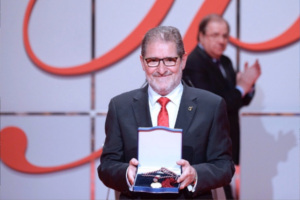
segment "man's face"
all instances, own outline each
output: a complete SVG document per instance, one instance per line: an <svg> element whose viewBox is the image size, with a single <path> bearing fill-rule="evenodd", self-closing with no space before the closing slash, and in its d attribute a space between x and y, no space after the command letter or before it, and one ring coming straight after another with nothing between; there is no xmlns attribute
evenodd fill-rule
<svg viewBox="0 0 300 200"><path fill-rule="evenodd" d="M167 42L159 40L150 42L147 46L145 57L140 56L140 60L143 68L146 74L146 78L148 82L155 92L163 96L168 94L176 87L177 87L181 80L182 75L182 71L185 66L187 55L183 55L181 60L177 54L176 46L174 42ZM166 66L161 60L157 67L149 67L144 58L156 58L160 59L165 58L173 58L178 57L175 66Z"/></svg>
<svg viewBox="0 0 300 200"><path fill-rule="evenodd" d="M200 42L204 48L207 53L213 58L219 59L225 50L228 42L228 39L229 35L227 26L225 22L221 21L212 21L207 24L207 25L205 34L201 33L199 34L200 40Z"/></svg>

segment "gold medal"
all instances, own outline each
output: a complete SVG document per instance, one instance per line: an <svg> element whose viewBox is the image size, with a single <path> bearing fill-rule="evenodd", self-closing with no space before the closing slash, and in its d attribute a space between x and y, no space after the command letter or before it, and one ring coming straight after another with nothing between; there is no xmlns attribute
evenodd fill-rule
<svg viewBox="0 0 300 200"><path fill-rule="evenodd" d="M152 184L151 182L151 187L154 188L161 188L162 186L160 182L153 182Z"/></svg>

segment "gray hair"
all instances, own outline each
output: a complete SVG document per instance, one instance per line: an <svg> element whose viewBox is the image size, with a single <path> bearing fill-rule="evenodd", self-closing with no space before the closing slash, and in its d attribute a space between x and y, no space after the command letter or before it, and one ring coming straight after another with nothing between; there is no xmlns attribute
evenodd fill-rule
<svg viewBox="0 0 300 200"><path fill-rule="evenodd" d="M178 56L181 58L185 53L183 41L180 33L178 29L174 27L170 26L158 26L160 27L153 28L148 31L145 35L142 41L141 48L141 55L144 56L145 56L147 47L148 44L154 41L159 40L167 42L173 42L176 44L177 52Z"/></svg>

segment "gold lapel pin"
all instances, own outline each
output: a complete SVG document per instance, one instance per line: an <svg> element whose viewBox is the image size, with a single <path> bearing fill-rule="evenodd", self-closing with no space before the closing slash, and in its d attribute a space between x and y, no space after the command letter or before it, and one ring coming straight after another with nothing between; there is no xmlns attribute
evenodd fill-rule
<svg viewBox="0 0 300 200"><path fill-rule="evenodd" d="M189 106L188 109L190 111L192 111L193 107L191 106Z"/></svg>

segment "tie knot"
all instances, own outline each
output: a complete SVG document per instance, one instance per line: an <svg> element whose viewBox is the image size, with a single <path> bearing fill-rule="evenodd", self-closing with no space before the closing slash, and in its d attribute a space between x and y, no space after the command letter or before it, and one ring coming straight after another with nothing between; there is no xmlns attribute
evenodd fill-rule
<svg viewBox="0 0 300 200"><path fill-rule="evenodd" d="M162 97L158 99L157 102L160 103L161 106L163 107L167 106L165 105L171 100L166 97Z"/></svg>

